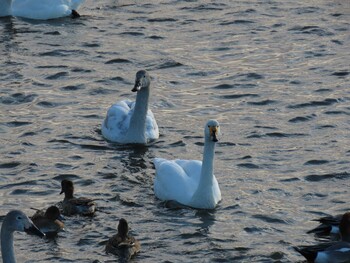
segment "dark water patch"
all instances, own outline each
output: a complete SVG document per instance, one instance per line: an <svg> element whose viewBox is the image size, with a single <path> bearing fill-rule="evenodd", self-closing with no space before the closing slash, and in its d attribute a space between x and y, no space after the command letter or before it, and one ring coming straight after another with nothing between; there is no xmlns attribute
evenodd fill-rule
<svg viewBox="0 0 350 263"><path fill-rule="evenodd" d="M118 58L114 58L116 59L112 59L104 63L107 64L112 64L127 63L131 63L131 61L126 59Z"/></svg>
<svg viewBox="0 0 350 263"><path fill-rule="evenodd" d="M277 130L277 128L276 127L266 126L256 125L253 127L257 128L272 130Z"/></svg>
<svg viewBox="0 0 350 263"><path fill-rule="evenodd" d="M321 93L326 92L330 92L333 90L326 88L320 88L322 89L318 89L313 92L316 92Z"/></svg>
<svg viewBox="0 0 350 263"><path fill-rule="evenodd" d="M214 6L207 4L203 4L199 5L195 7L183 7L179 9L182 10L186 10L191 12L208 11L218 11L223 10L223 8Z"/></svg>
<svg viewBox="0 0 350 263"><path fill-rule="evenodd" d="M68 68L68 66L64 65L44 65L42 66L38 66L35 68L42 69L57 69L64 68Z"/></svg>
<svg viewBox="0 0 350 263"><path fill-rule="evenodd" d="M52 102L46 101L42 101L40 102L39 102L35 105L37 105L41 107L48 108L53 108L64 105L63 103Z"/></svg>
<svg viewBox="0 0 350 263"><path fill-rule="evenodd" d="M257 215L252 215L252 217L263 221L269 223L271 223L276 224L274 223L282 224L286 224L286 222L284 220L270 216L259 214L255 214Z"/></svg>
<svg viewBox="0 0 350 263"><path fill-rule="evenodd" d="M85 73L89 73L93 72L93 70L87 69L76 67L72 69L71 72Z"/></svg>
<svg viewBox="0 0 350 263"><path fill-rule="evenodd" d="M55 166L56 168L60 169L69 170L67 169L72 169L73 167L72 165L61 163L56 163Z"/></svg>
<svg viewBox="0 0 350 263"><path fill-rule="evenodd" d="M58 72L58 73L51 75L47 77L46 78L46 79L51 80L55 80L60 79L69 75L69 73L67 72Z"/></svg>
<svg viewBox="0 0 350 263"><path fill-rule="evenodd" d="M98 47L102 46L98 43L83 43L82 46L85 47L89 47L87 48L94 47Z"/></svg>
<svg viewBox="0 0 350 263"><path fill-rule="evenodd" d="M336 126L332 125L318 125L314 128L319 129L325 129L332 128L336 128Z"/></svg>
<svg viewBox="0 0 350 263"><path fill-rule="evenodd" d="M148 37L150 39L157 40L166 39L164 37L156 35L152 35Z"/></svg>
<svg viewBox="0 0 350 263"><path fill-rule="evenodd" d="M237 99L247 97L259 97L259 95L257 94L252 94L249 93L245 94L237 94L225 95L219 96L219 98L228 99Z"/></svg>
<svg viewBox="0 0 350 263"><path fill-rule="evenodd" d="M334 13L329 15L332 15L330 16L337 17L342 16L345 14L339 13Z"/></svg>
<svg viewBox="0 0 350 263"><path fill-rule="evenodd" d="M64 91L74 91L79 90L84 88L85 86L84 84L81 84L77 85L70 85L59 88Z"/></svg>
<svg viewBox="0 0 350 263"><path fill-rule="evenodd" d="M350 113L348 112L338 110L336 111L328 111L324 112L324 114L331 115L350 115Z"/></svg>
<svg viewBox="0 0 350 263"><path fill-rule="evenodd" d="M290 178L278 180L281 182L295 182L300 181L300 178L294 177L292 177Z"/></svg>
<svg viewBox="0 0 350 263"><path fill-rule="evenodd" d="M279 138L290 138L306 136L306 134L298 133L291 133L291 134L279 132L271 132L273 133L259 134L254 133L251 135L247 136L247 138L262 138L266 137Z"/></svg>
<svg viewBox="0 0 350 263"><path fill-rule="evenodd" d="M271 100L267 99L269 100L265 100L254 102L247 102L247 104L252 105L258 106L262 106L269 105L277 103L277 101L273 100Z"/></svg>
<svg viewBox="0 0 350 263"><path fill-rule="evenodd" d="M33 136L37 134L38 133L32 132L26 132L19 136L20 137L24 137Z"/></svg>
<svg viewBox="0 0 350 263"><path fill-rule="evenodd" d="M334 99L328 98L322 101L312 101L307 103L303 103L292 105L288 105L287 108L294 109L296 109L310 107L327 106L332 105L339 102L339 100L338 99Z"/></svg>
<svg viewBox="0 0 350 263"><path fill-rule="evenodd" d="M28 125L32 124L32 122L16 121L13 121L5 123L6 126L11 127L19 127Z"/></svg>
<svg viewBox="0 0 350 263"><path fill-rule="evenodd" d="M123 32L118 35L134 36L144 36L144 34L140 32L130 31L126 32Z"/></svg>
<svg viewBox="0 0 350 263"><path fill-rule="evenodd" d="M250 163L240 163L242 164L237 164L238 167L241 167L251 169L259 169L261 168L257 165Z"/></svg>
<svg viewBox="0 0 350 263"><path fill-rule="evenodd" d="M331 32L329 32L317 26L298 26L288 29L288 31L292 31L297 33L308 34L314 34L318 36L331 36L335 35Z"/></svg>
<svg viewBox="0 0 350 263"><path fill-rule="evenodd" d="M295 80L288 82L293 85L301 85L302 83L302 82L298 80Z"/></svg>
<svg viewBox="0 0 350 263"><path fill-rule="evenodd" d="M264 76L260 74L256 73L248 73L244 74L239 74L238 77L242 77L248 80L257 80L264 79Z"/></svg>
<svg viewBox="0 0 350 263"><path fill-rule="evenodd" d="M305 161L304 165L320 165L329 163L329 161L327 160L310 160L306 162Z"/></svg>
<svg viewBox="0 0 350 263"><path fill-rule="evenodd" d="M343 42L339 40L333 39L335 40L331 40L331 42L332 42L339 45L343 45Z"/></svg>
<svg viewBox="0 0 350 263"><path fill-rule="evenodd" d="M178 67L185 66L182 63L174 61L175 60L169 60L167 61L166 61L154 67L156 68L153 69L164 69Z"/></svg>
<svg viewBox="0 0 350 263"><path fill-rule="evenodd" d="M18 162L11 162L7 163L0 163L0 169L11 169L16 167L20 165L22 163Z"/></svg>
<svg viewBox="0 0 350 263"><path fill-rule="evenodd" d="M179 20L172 18L151 18L146 21L153 23L156 22L175 22Z"/></svg>
<svg viewBox="0 0 350 263"><path fill-rule="evenodd" d="M88 119L99 119L102 117L100 116L95 114L92 114L88 115L82 115L81 117Z"/></svg>
<svg viewBox="0 0 350 263"><path fill-rule="evenodd" d="M26 94L20 93L15 93L9 96L1 96L0 99L0 103L10 105L15 105L32 102L38 95L34 94L24 95Z"/></svg>
<svg viewBox="0 0 350 263"><path fill-rule="evenodd" d="M314 115L304 116L300 116L293 118L287 121L293 123L297 123L306 122L311 120L315 118L316 115L312 114Z"/></svg>
<svg viewBox="0 0 350 263"><path fill-rule="evenodd" d="M39 53L39 56L46 56L61 57L69 56L69 54L67 54L65 50L53 50L55 51L51 51Z"/></svg>
<svg viewBox="0 0 350 263"><path fill-rule="evenodd" d="M255 22L251 20L237 19L232 21L227 21L219 23L219 25L224 25L222 26L228 25L232 25L236 24L240 25L245 24L251 24L255 23Z"/></svg>
<svg viewBox="0 0 350 263"><path fill-rule="evenodd" d="M256 88L257 86L256 84L246 83L235 83L237 84L232 84L232 88L237 89L247 89Z"/></svg>
<svg viewBox="0 0 350 263"><path fill-rule="evenodd" d="M49 32L45 32L44 35L60 35L62 34L58 31L53 31Z"/></svg>
<svg viewBox="0 0 350 263"><path fill-rule="evenodd" d="M317 182L325 180L336 179L342 180L349 179L350 175L348 172L343 172L341 173L330 173L321 175L317 175L317 174L305 176L305 180L312 182Z"/></svg>
<svg viewBox="0 0 350 263"><path fill-rule="evenodd" d="M222 84L212 87L214 89L230 89L234 87L233 85L227 84Z"/></svg>
<svg viewBox="0 0 350 263"><path fill-rule="evenodd" d="M117 92L114 90L107 89L105 88L100 87L98 88L92 89L89 93L89 94L94 96L95 95L107 94L111 94Z"/></svg>
<svg viewBox="0 0 350 263"><path fill-rule="evenodd" d="M111 150L116 149L104 145L100 145L84 144L80 144L71 142L67 140L63 140L53 139L51 140L49 140L48 143L55 143L70 144L79 147L83 149L94 150L98 151L101 150Z"/></svg>
<svg viewBox="0 0 350 263"><path fill-rule="evenodd" d="M348 73L350 72L343 70L345 71L340 71L332 73L331 75L334 76L340 77L344 77L350 74Z"/></svg>

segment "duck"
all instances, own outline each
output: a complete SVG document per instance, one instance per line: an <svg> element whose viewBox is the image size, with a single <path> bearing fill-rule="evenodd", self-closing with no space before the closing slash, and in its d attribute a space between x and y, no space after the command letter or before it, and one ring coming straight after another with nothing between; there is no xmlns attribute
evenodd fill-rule
<svg viewBox="0 0 350 263"><path fill-rule="evenodd" d="M214 168L214 164L215 146L218 141L218 136L220 127L218 120L209 120L204 127L204 149L202 162L197 160L183 160L179 159L173 160L169 160L161 158L155 158L154 162L156 173L154 181L154 192L157 198L164 201L174 201L186 206L198 209L214 209L219 201L221 200L221 192L216 178L213 172Z"/></svg>
<svg viewBox="0 0 350 263"><path fill-rule="evenodd" d="M304 246L294 247L294 249L306 258L308 262L319 263L344 263L350 261L350 212L346 212L342 217L339 226L341 241L327 243L311 246Z"/></svg>
<svg viewBox="0 0 350 263"><path fill-rule="evenodd" d="M141 70L136 73L136 79L132 92L137 92L136 101L125 100L118 102L110 107L104 120L103 120L101 132L104 138L112 142L123 144L142 144L144 145L153 142L159 138L159 131L157 123L152 111L148 108L150 92L150 87L151 79L149 73L145 70Z"/></svg>
<svg viewBox="0 0 350 263"><path fill-rule="evenodd" d="M74 215L93 216L96 210L96 203L92 199L84 197L81 197L77 198L73 196L74 190L74 186L72 181L66 179L61 181L61 190L60 194L64 193L65 195L64 199L62 202L62 214L68 216Z"/></svg>
<svg viewBox="0 0 350 263"><path fill-rule="evenodd" d="M45 233L46 237L50 238L55 237L58 233L64 229L64 223L61 221L64 220L64 219L60 213L60 210L55 206L49 206L44 213L40 210L37 211L31 218L31 219L35 225L39 228L41 232Z"/></svg>
<svg viewBox="0 0 350 263"><path fill-rule="evenodd" d="M313 233L320 236L325 235L332 235L330 234L338 235L339 233L339 226L341 219L343 215L339 214L341 215L322 217L318 219L314 219L313 221L317 221L321 224L320 225L313 229L308 231L307 233Z"/></svg>
<svg viewBox="0 0 350 263"><path fill-rule="evenodd" d="M118 233L110 238L107 243L106 246L106 253L108 254L110 253L119 256L121 261L125 261L126 262L132 258L130 257L132 257L140 251L141 245L140 247L140 242L133 237L128 234L129 228L128 223L125 218L121 218L119 221L118 228Z"/></svg>
<svg viewBox="0 0 350 263"><path fill-rule="evenodd" d="M24 18L42 20L54 19L62 17L71 16L75 18L80 16L76 10L85 0L44 0L46 1L38 0L0 0L0 4L1 8L0 13L0 17L7 16L23 17Z"/></svg>
<svg viewBox="0 0 350 263"><path fill-rule="evenodd" d="M13 237L13 233L16 231L24 232L34 234L40 237L44 237L46 235L40 231L28 217L25 213L19 210L12 210L7 213L4 219L1 228L1 251L3 263L15 263L16 261L14 251Z"/></svg>

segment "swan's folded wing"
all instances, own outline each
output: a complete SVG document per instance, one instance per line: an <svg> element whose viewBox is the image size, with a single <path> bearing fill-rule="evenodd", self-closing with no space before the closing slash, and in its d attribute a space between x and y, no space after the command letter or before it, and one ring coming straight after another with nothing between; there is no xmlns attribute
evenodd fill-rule
<svg viewBox="0 0 350 263"><path fill-rule="evenodd" d="M154 183L154 188L155 194L159 199L164 200L174 200L180 203L185 204L188 202L196 189L193 190L192 183L183 168L174 161L162 159L163 158L155 158L154 162L156 169L156 175Z"/></svg>
<svg viewBox="0 0 350 263"><path fill-rule="evenodd" d="M155 140L159 138L159 131L157 123L155 118L151 110L148 110L146 118L146 137L150 139L148 140Z"/></svg>

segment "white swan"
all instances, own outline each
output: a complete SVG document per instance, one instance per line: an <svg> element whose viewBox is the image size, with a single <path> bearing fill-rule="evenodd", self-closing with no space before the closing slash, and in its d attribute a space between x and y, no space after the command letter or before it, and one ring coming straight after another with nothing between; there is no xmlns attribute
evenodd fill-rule
<svg viewBox="0 0 350 263"><path fill-rule="evenodd" d="M203 158L202 162L195 160L167 160L160 158L155 158L154 162L156 170L156 175L154 183L154 191L156 196L162 200L173 200L184 205L200 209L214 209L216 205L221 199L221 192L217 181L213 173L213 166L215 145L219 131L219 123L215 120L209 120L205 126L205 140Z"/></svg>
<svg viewBox="0 0 350 263"><path fill-rule="evenodd" d="M80 15L75 11L84 0L13 0L0 0L0 17L5 16L14 16L27 18L32 19L44 20L51 19L73 15L75 17Z"/></svg>
<svg viewBox="0 0 350 263"><path fill-rule="evenodd" d="M16 210L11 210L5 217L2 224L1 231L1 251L2 255L3 263L16 263L14 252L13 241L13 233L16 231L27 232L38 235L41 237L45 236L33 223L22 211Z"/></svg>
<svg viewBox="0 0 350 263"><path fill-rule="evenodd" d="M124 144L136 143L139 144L146 144L159 138L159 132L157 123L151 110L148 109L148 103L150 92L150 76L145 70L141 70L136 73L136 79L134 87L132 91L137 93L136 102L132 102L128 100L121 101L111 106L108 111L107 115L102 124L102 135L108 140L119 143Z"/></svg>

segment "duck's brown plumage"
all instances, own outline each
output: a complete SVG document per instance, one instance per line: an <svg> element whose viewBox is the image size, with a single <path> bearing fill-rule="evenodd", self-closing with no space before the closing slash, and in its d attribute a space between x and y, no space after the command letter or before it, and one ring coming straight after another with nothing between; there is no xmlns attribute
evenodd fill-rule
<svg viewBox="0 0 350 263"><path fill-rule="evenodd" d="M128 235L128 230L129 230L127 221L123 218L119 220L118 231L118 233L109 239L106 245L106 252L112 254L117 255L123 259L128 260L133 256L140 251L140 242L133 237Z"/></svg>
<svg viewBox="0 0 350 263"><path fill-rule="evenodd" d="M93 216L96 210L96 206L95 202L91 199L83 197L75 198L73 194L74 194L74 186L72 181L68 180L62 180L61 185L61 192L60 194L64 193L65 197L62 203L62 212L63 214L68 216L78 214L86 216Z"/></svg>
<svg viewBox="0 0 350 263"><path fill-rule="evenodd" d="M62 231L64 228L64 224L63 222L59 220L60 216L60 212L58 208L55 206L50 206L44 213L42 210L38 210L31 218L33 222L40 230L41 231L46 234L47 237L52 237L56 236L58 232Z"/></svg>

